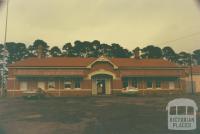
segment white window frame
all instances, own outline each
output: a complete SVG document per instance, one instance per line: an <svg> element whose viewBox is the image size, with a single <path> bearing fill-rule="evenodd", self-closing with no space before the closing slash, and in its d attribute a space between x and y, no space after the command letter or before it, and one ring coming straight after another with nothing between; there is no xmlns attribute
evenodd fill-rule
<svg viewBox="0 0 200 134"><path fill-rule="evenodd" d="M64 84L64 89L67 90L71 90L73 85L72 84L73 84L72 80L65 80L63 84ZM71 83L71 88L65 88L65 84L66 82L70 82Z"/></svg>
<svg viewBox="0 0 200 134"><path fill-rule="evenodd" d="M50 81L52 80L48 81L48 90L55 90L56 89L56 85L55 81ZM54 88L49 88L49 84L52 83L54 83Z"/></svg>

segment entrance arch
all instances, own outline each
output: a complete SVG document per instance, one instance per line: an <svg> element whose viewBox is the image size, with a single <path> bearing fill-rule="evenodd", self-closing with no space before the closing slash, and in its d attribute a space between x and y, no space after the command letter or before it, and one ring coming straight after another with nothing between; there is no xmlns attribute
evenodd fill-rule
<svg viewBox="0 0 200 134"><path fill-rule="evenodd" d="M111 85L113 77L112 75L104 74L96 74L91 76L92 86L92 95L110 95L111 93Z"/></svg>
<svg viewBox="0 0 200 134"><path fill-rule="evenodd" d="M112 72L102 69L98 70L88 74L88 79L92 79L93 76L98 75L105 75L112 76L113 79L116 79L116 75Z"/></svg>

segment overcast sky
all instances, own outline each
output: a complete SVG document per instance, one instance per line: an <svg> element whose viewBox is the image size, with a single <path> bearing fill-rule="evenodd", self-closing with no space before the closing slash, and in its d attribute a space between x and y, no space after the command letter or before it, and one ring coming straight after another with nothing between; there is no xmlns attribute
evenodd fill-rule
<svg viewBox="0 0 200 134"><path fill-rule="evenodd" d="M200 9L194 0L10 0L9 9L8 32L8 41L21 42L28 44L32 44L35 39L43 39L51 46L56 45L61 47L67 42L73 42L76 40L85 40L90 41L95 40L99 40L103 43L120 43L122 46L131 50L137 46L144 47L144 46L153 44L161 47L169 45L178 51L186 51L190 52L196 49L200 49ZM4 36L5 12L5 4L0 10L0 42L3 42ZM177 41L171 41L177 39Z"/></svg>

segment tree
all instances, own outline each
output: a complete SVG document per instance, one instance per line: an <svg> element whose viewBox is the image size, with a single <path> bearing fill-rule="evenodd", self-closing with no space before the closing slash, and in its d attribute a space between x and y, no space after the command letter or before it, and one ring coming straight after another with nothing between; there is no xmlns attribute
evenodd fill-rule
<svg viewBox="0 0 200 134"><path fill-rule="evenodd" d="M68 56L71 57L75 55L74 52L73 47L71 43L67 43L62 47L63 53L62 55L64 56Z"/></svg>
<svg viewBox="0 0 200 134"><path fill-rule="evenodd" d="M140 57L140 53L141 49L138 47L136 47L136 48L132 50L132 56L134 56L134 58L139 59Z"/></svg>
<svg viewBox="0 0 200 134"><path fill-rule="evenodd" d="M132 52L131 52L127 49L123 49L124 56L121 57L124 58L130 58L132 56Z"/></svg>
<svg viewBox="0 0 200 134"><path fill-rule="evenodd" d="M53 47L49 50L51 51L49 51L51 56L53 57L57 57L61 56L61 52L62 53L60 49L56 46Z"/></svg>
<svg viewBox="0 0 200 134"><path fill-rule="evenodd" d="M88 41L83 41L85 42L82 42L84 47L83 51L83 55L85 55L82 57L97 57L97 56L95 52L95 47L92 43Z"/></svg>
<svg viewBox="0 0 200 134"><path fill-rule="evenodd" d="M25 44L21 43L20 43L8 42L10 43L6 43L6 47L9 53L8 62L8 63L12 63L16 61L18 61L22 59L23 59L28 56L28 52Z"/></svg>
<svg viewBox="0 0 200 134"><path fill-rule="evenodd" d="M28 51L28 57L36 57L37 55L36 49L32 46L34 45L29 45L27 49Z"/></svg>
<svg viewBox="0 0 200 134"><path fill-rule="evenodd" d="M112 43L111 45L103 43L97 40L91 41L93 42L85 41L80 41L78 40L74 42L74 46L70 43L66 43L62 48L63 52L57 47L56 46L52 47L49 51L49 47L48 45L45 41L41 40L35 40L33 44L34 45L29 45L27 49L26 45L23 43L18 43L12 42L6 43L6 47L9 53L8 62L8 63L12 63L19 60L23 59L27 57L36 57L37 55L38 47L42 45L42 51L47 55L45 56L49 56L49 54L53 57L63 56L76 57L98 57L102 55L104 55L110 57L124 58L128 58L135 54L136 50L131 52L129 50L124 48L120 45L116 43ZM189 65L191 60L192 56L194 60L192 62L196 61L199 66L200 64L200 49L195 50L192 55L189 53L185 52L181 52L177 54L171 47L167 46L162 49L158 47L151 45L142 48L141 50L138 46L136 49L142 52L141 57L144 58L164 58L170 61L175 62L182 65ZM4 48L4 47L1 43L0 46L0 61L2 58L2 54L1 54Z"/></svg>
<svg viewBox="0 0 200 134"><path fill-rule="evenodd" d="M79 41L75 41L74 44L74 48L73 46L74 51L74 55L80 57L84 57L84 54L85 48L82 42L78 40Z"/></svg>
<svg viewBox="0 0 200 134"><path fill-rule="evenodd" d="M2 45L4 44L0 44L0 60L2 60L3 56L2 54L4 46Z"/></svg>
<svg viewBox="0 0 200 134"><path fill-rule="evenodd" d="M39 46L42 46L43 50L43 52L46 56L50 55L48 54L49 50L49 47L45 41L41 40L37 39L39 40L35 40L33 44L29 49L31 52L29 52L29 55L37 56L37 51Z"/></svg>
<svg viewBox="0 0 200 134"><path fill-rule="evenodd" d="M111 57L122 58L128 58L133 54L131 52L126 49L125 49L118 44L114 43L112 44L111 45L111 56L110 54Z"/></svg>
<svg viewBox="0 0 200 134"><path fill-rule="evenodd" d="M196 49L198 50L193 51L193 57L196 61L199 66L200 64L200 49Z"/></svg>
<svg viewBox="0 0 200 134"><path fill-rule="evenodd" d="M89 50L92 51L90 55L92 57L98 57L102 55L104 55L103 50L104 52L103 47L100 42L101 41L95 40L92 42L91 41L92 49Z"/></svg>
<svg viewBox="0 0 200 134"><path fill-rule="evenodd" d="M141 57L144 58L151 59L151 58L155 59L162 58L162 52L161 48L151 45L150 45L146 47L145 46L142 50L141 49L142 53Z"/></svg>
<svg viewBox="0 0 200 134"><path fill-rule="evenodd" d="M191 54L183 51L179 53L178 56L178 61L177 61L179 64L187 66L190 65L191 59Z"/></svg>
<svg viewBox="0 0 200 134"><path fill-rule="evenodd" d="M84 57L93 57L94 55L94 49L91 43L87 41L82 42L80 41L75 41L73 51L74 49L75 56Z"/></svg>
<svg viewBox="0 0 200 134"><path fill-rule="evenodd" d="M111 50L111 46L107 44L103 43L102 45L101 43L102 51L102 55L104 55L110 57L112 56Z"/></svg>
<svg viewBox="0 0 200 134"><path fill-rule="evenodd" d="M168 47L165 47L162 49L163 57L168 60L172 62L177 62L178 60L178 56L175 52L171 47L167 46Z"/></svg>

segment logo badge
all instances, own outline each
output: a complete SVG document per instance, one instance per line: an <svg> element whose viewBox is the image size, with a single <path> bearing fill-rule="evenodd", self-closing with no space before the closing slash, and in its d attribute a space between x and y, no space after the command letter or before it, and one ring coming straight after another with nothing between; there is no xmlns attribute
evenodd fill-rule
<svg viewBox="0 0 200 134"><path fill-rule="evenodd" d="M196 112L198 109L197 105L196 104L193 100L184 98L177 98L179 99L175 99L169 102L166 108L166 109L168 112L168 129L173 130L192 130L196 129Z"/></svg>

